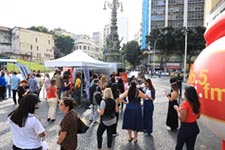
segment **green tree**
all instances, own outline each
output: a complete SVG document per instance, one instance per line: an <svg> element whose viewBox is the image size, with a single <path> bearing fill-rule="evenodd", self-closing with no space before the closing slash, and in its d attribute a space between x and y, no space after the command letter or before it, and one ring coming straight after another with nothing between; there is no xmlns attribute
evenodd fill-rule
<svg viewBox="0 0 225 150"><path fill-rule="evenodd" d="M72 50L74 46L74 41L70 36L60 35L56 35L54 40L56 48L60 50L60 52L61 52L65 55L66 55L72 52ZM57 58L57 55L56 56Z"/></svg>
<svg viewBox="0 0 225 150"><path fill-rule="evenodd" d="M154 50L155 47L155 50L160 50L161 59L160 60L160 69L163 69L165 65L169 60L172 54L177 51L176 45L176 41L175 41L174 37L176 33L174 28L172 27L164 27L166 28L159 29L155 29L151 32L149 36L147 36L147 41Z"/></svg>
<svg viewBox="0 0 225 150"><path fill-rule="evenodd" d="M49 33L49 31L46 27L42 26L36 26L38 27L33 26L27 29L31 30L45 33Z"/></svg>
<svg viewBox="0 0 225 150"><path fill-rule="evenodd" d="M129 43L123 45L121 52L124 57L124 59L125 59L131 64L133 68L137 68L136 67L140 62L140 46L139 46L137 41L132 41L128 42Z"/></svg>
<svg viewBox="0 0 225 150"><path fill-rule="evenodd" d="M189 68L188 66L187 70L190 71L191 64L192 62L191 60L193 56L197 56L201 51L201 50L205 48L205 46L204 33L206 28L201 26L199 26L192 28L188 28L187 31L187 61ZM184 28L179 28L181 29L177 29L176 34L176 43L177 47L180 52L180 54L184 54L185 44L184 34L185 30Z"/></svg>

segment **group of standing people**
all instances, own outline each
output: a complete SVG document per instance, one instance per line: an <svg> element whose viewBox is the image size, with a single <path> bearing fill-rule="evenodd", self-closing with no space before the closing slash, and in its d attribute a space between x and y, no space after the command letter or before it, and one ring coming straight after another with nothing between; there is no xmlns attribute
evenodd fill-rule
<svg viewBox="0 0 225 150"><path fill-rule="evenodd" d="M200 131L197 122L197 120L200 116L200 103L196 89L194 87L190 86L185 87L184 95L184 99L185 98L179 108L178 100L179 96L180 98L182 94L182 77L178 74L178 78L172 78L170 79L171 91L168 93L166 93L166 97L167 97L169 101L168 106L168 111L167 115L166 124L167 125L169 130L173 131L177 131L179 125L178 120L180 120L180 126L177 135L177 139L176 150L181 150L183 149L183 145L186 144L187 150L194 150L195 143L197 136L198 135Z"/></svg>
<svg viewBox="0 0 225 150"><path fill-rule="evenodd" d="M128 131L128 142L138 143L138 132L144 132L144 135L151 135L153 131L153 117L155 94L155 89L150 79L144 80L139 73L137 80L136 78L132 78L130 82L128 90L124 91L123 93L119 93L120 96L116 96L115 97L113 93L112 96L106 97L103 96L104 101L101 101L98 111L101 117L101 121L97 132L98 148L100 150L102 141L102 135L105 129L107 130L107 146L109 150L111 148L112 138L113 133L115 133L115 127L113 130L113 123L116 124L115 117L118 112L117 105L123 103L127 105L124 112L122 128ZM199 133L199 128L196 120L200 117L200 104L197 92L195 88L191 86L185 87L184 97L185 99L179 108L178 99L182 90L179 89L180 84L182 84L182 78L172 78L170 81L171 87L171 91L166 94L169 102L168 107L168 111L167 115L166 124L171 131L177 131L179 125L178 120L181 121L179 129L177 135L177 139L176 150L182 150L184 144L186 144L188 150L193 150L195 144L196 138ZM107 112L108 118L111 124L105 123L105 117L102 117L105 111ZM111 93L107 87L103 92ZM111 103L107 103L106 99L111 99ZM112 83L113 80L112 77L108 83ZM143 110L141 104L141 100L143 100ZM107 86L110 87L112 91L113 87ZM110 111L106 110L110 108ZM109 116L111 113L111 119Z"/></svg>
<svg viewBox="0 0 225 150"><path fill-rule="evenodd" d="M90 99L92 106L91 114L89 119L95 124L98 122L98 115L100 116L100 122L97 131L97 139L98 149L101 150L102 146L102 135L106 129L107 131L107 148L111 150L113 136L117 136L119 135L117 131L117 125L119 117L119 108L123 109L123 105L127 104L124 112L122 129L128 130L128 142L134 141L134 143L137 143L138 139L137 140L138 132L145 132L145 135L151 135L152 131L152 120L154 107L153 102L155 98L155 90L153 85L150 79L143 80L141 77L130 81L130 87L126 91L125 84L122 79L118 77L114 74L111 75L109 81L107 81L105 75L100 75L100 78L95 73L92 78L92 81L90 89ZM102 98L97 104L93 101L96 101L97 97L95 97L99 92L102 93ZM144 113L142 113L141 98L144 99L144 103L143 107ZM132 131L134 132L134 136L132 136ZM97 114L95 113L97 109Z"/></svg>
<svg viewBox="0 0 225 150"><path fill-rule="evenodd" d="M40 72L35 72L31 74L28 74L26 79L21 81L21 79L17 76L17 72L15 71L11 73L10 73L7 71L1 71L0 84L0 101L5 100L7 97L10 98L12 93L12 98L15 105L20 104L20 100L21 100L23 96L29 92L31 93L35 93L38 95L41 90L43 82L41 78ZM18 99L17 101L17 97L18 95Z"/></svg>
<svg viewBox="0 0 225 150"><path fill-rule="evenodd" d="M151 79L143 79L139 73L138 78L133 78L129 83L129 87L126 91L122 78L116 78L116 75L112 74L108 83L105 75L99 75L93 74L90 90L90 101L92 105L91 113L89 118L94 124L98 124L97 135L97 146L99 150L101 150L103 138L102 137L103 133L107 130L107 150L111 149L113 137L118 135L117 130L117 125L119 117L119 108L124 108L121 106L126 105L123 116L122 129L127 130L128 134L128 142L138 143L138 132L143 132L147 136L151 136L153 129L153 117L155 94L155 89L152 83ZM38 94L30 88L32 82L21 81L17 89L26 93L19 96L20 102L20 106L8 115L8 122L13 133L13 149L30 149L41 150L42 146L42 139L45 135L45 131L38 118L35 114L35 110L39 101ZM200 104L196 90L192 86L185 88L185 99L179 108L177 100L179 98L177 81L171 80L171 91L166 94L169 102L166 124L172 131L176 131L178 128L178 119L180 119L181 123L177 136L177 141L176 150L181 150L185 142L188 150L194 149L195 141L198 134L199 130L196 120L200 117ZM58 71L51 80L48 74L45 75L44 85L47 93L46 98L49 105L49 109L47 121L55 122L55 113L58 103L60 111L64 112L64 117L60 123L60 130L57 142L61 147L61 150L75 150L77 146L77 126L73 125L79 120L73 109L76 105L76 102L72 99L64 96L60 99L61 93L57 90L59 89L58 84L62 84L60 90L71 81L65 81ZM81 81L75 80L73 85L75 89L80 87ZM34 141L29 144L24 143L24 139L30 142L29 137L35 136ZM99 101L96 96L98 92L102 96ZM99 116L101 120L97 120Z"/></svg>

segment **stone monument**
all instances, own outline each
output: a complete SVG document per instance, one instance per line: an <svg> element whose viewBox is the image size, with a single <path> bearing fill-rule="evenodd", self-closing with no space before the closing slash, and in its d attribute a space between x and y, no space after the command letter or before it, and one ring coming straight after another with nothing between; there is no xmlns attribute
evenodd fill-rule
<svg viewBox="0 0 225 150"><path fill-rule="evenodd" d="M108 6L111 10L112 8L111 19L111 24L110 29L111 31L106 40L106 50L104 55L105 57L106 62L121 62L121 55L119 50L120 48L120 44L121 40L119 40L118 30L117 23L117 10L120 6L122 11L122 4L117 0L113 0L112 4L110 3L108 3Z"/></svg>

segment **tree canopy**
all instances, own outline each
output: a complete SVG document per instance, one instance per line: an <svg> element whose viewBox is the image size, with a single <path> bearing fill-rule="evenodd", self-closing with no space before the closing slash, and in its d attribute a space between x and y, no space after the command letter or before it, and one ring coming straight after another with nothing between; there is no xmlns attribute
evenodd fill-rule
<svg viewBox="0 0 225 150"><path fill-rule="evenodd" d="M36 26L38 27L33 26L28 28L27 29L31 30L45 33L49 33L49 31L46 27L42 26Z"/></svg>
<svg viewBox="0 0 225 150"><path fill-rule="evenodd" d="M176 53L181 55L184 54L185 40L184 36L185 32L187 32L188 37L187 54L187 62L190 68L190 66L192 57L198 55L201 50L205 47L205 43L204 38L205 27L198 26L193 28L188 28L187 31L183 28L179 28L167 27L160 29L154 29L147 37L147 41L153 49L160 50L161 57L160 64L161 69L165 67L164 66L169 60L172 55ZM188 70L190 69L189 67Z"/></svg>
<svg viewBox="0 0 225 150"><path fill-rule="evenodd" d="M160 68L163 69L166 62L167 63L168 61L172 54L173 55L176 50L176 42L174 38L175 34L175 29L172 27L165 27L167 28L157 29L153 30L149 36L147 36L147 41L153 49L158 50L160 50L161 57L160 64Z"/></svg>
<svg viewBox="0 0 225 150"><path fill-rule="evenodd" d="M140 53L140 47L137 41L131 41L129 42L128 43L123 45L121 52L123 54L124 58L125 59L131 64L134 69L140 62L140 57L139 59Z"/></svg>
<svg viewBox="0 0 225 150"><path fill-rule="evenodd" d="M60 52L61 52L65 55L66 55L72 52L72 50L74 46L74 41L70 36L60 35L55 35L55 44L56 48L60 50Z"/></svg>

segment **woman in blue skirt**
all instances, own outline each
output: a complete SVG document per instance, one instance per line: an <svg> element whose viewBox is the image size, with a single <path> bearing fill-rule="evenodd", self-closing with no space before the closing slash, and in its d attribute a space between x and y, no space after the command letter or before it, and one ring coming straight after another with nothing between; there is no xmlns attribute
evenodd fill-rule
<svg viewBox="0 0 225 150"><path fill-rule="evenodd" d="M143 120L142 111L140 103L140 98L147 99L148 97L148 96L144 94L136 88L136 84L133 80L130 85L130 86L129 90L124 92L120 97L121 100L128 96L128 101L130 102L123 102L127 104L124 112L122 129L124 129L128 130L128 140L130 143L133 139L135 144L137 141L138 132L143 131ZM132 135L132 130L134 133L134 138Z"/></svg>
<svg viewBox="0 0 225 150"><path fill-rule="evenodd" d="M145 82L146 90L145 94L150 98L144 101L143 118L144 116L144 127L145 135L149 135L150 136L153 130L153 116L154 106L153 102L155 99L155 90L150 79L146 79Z"/></svg>

